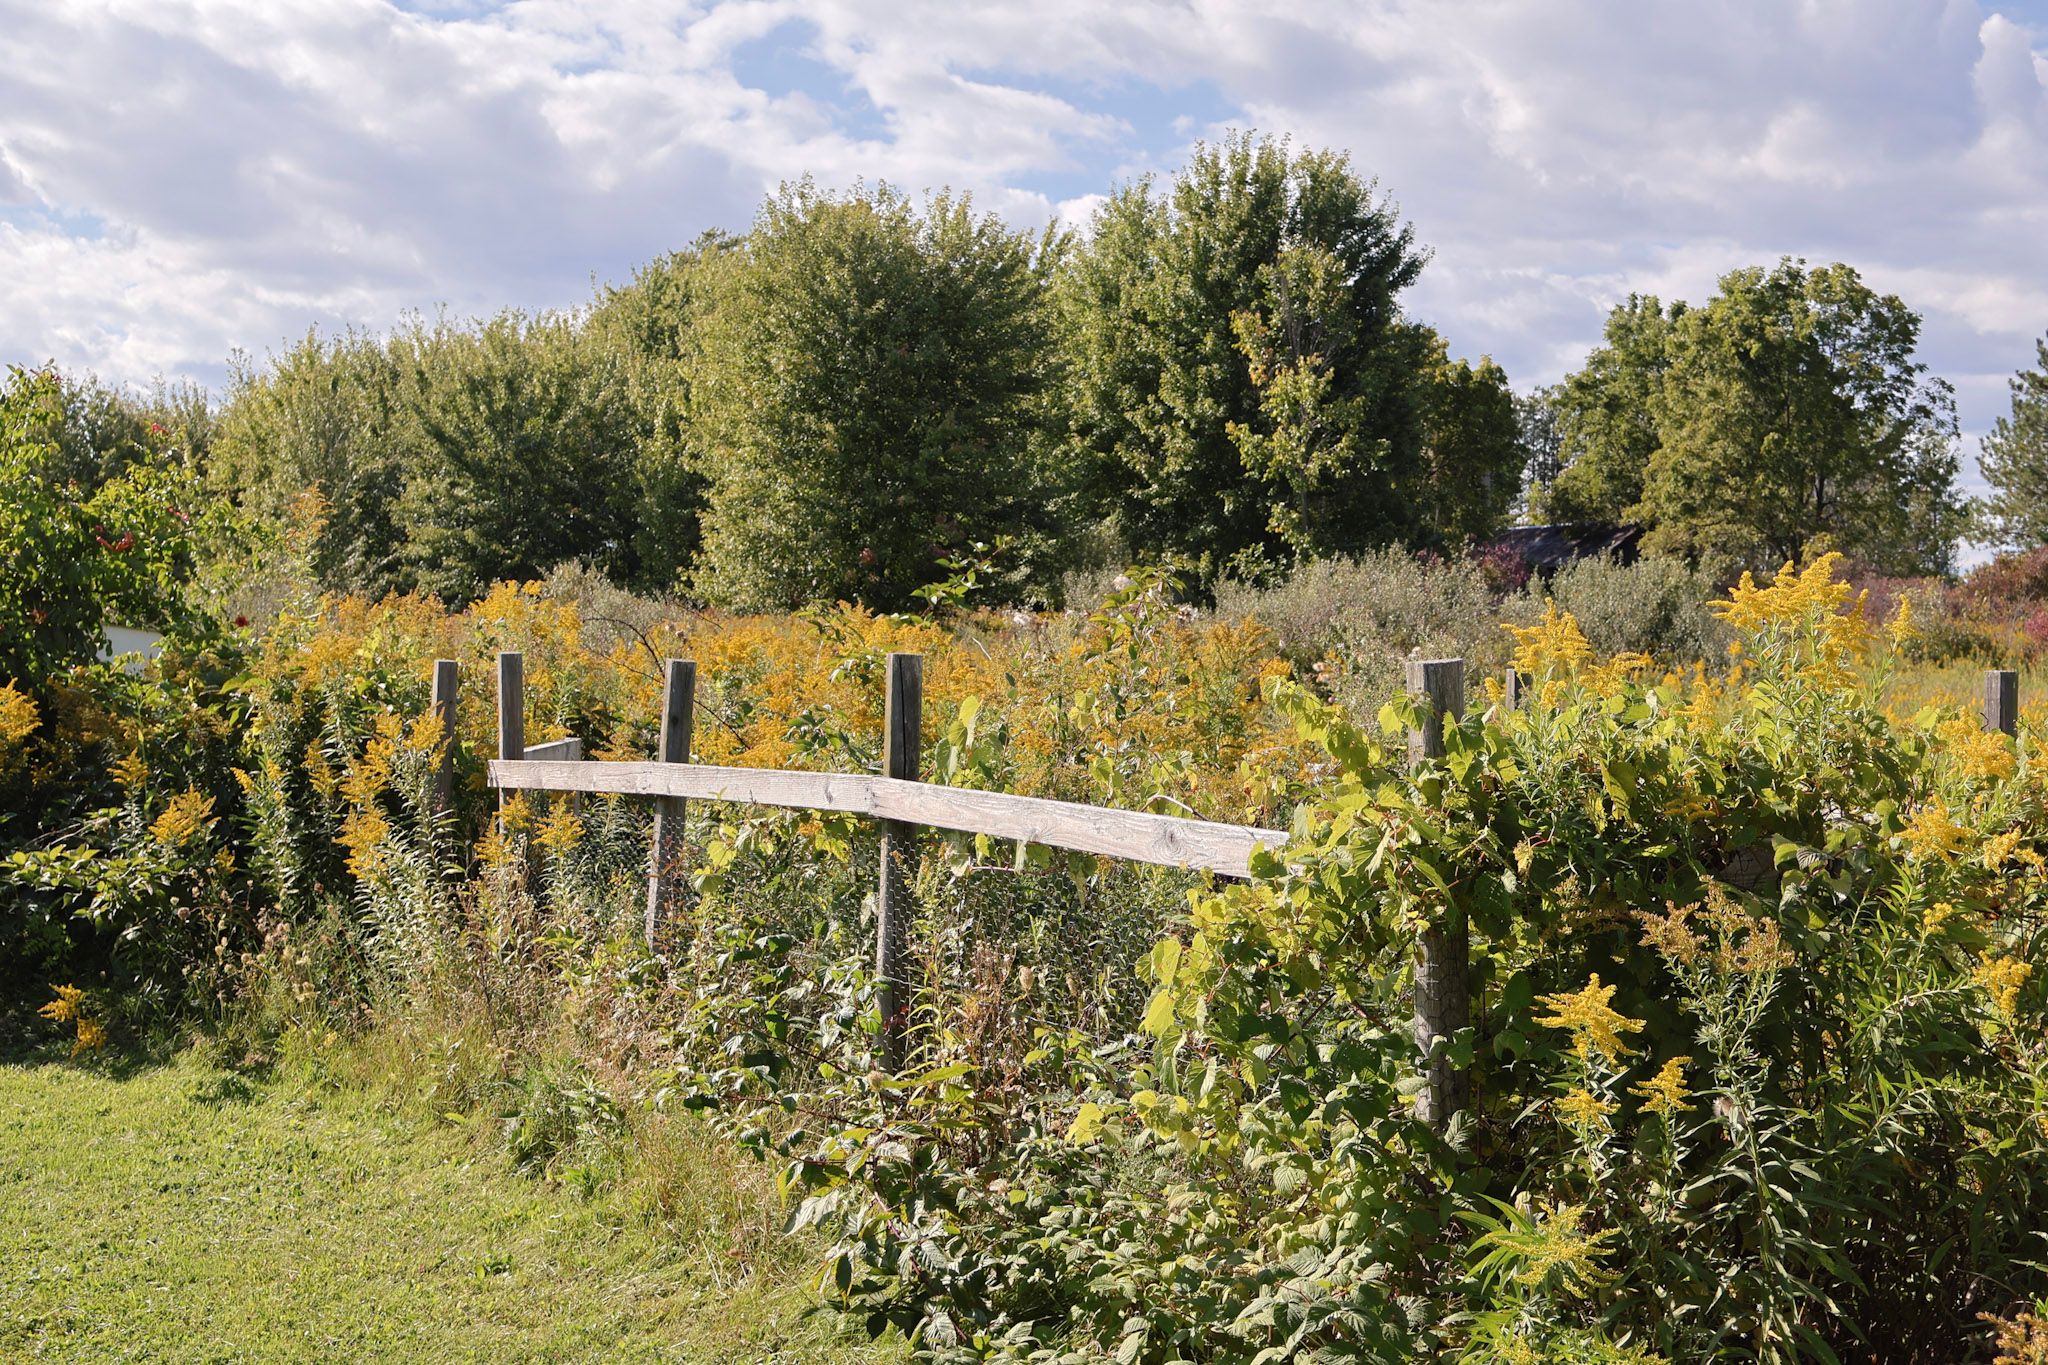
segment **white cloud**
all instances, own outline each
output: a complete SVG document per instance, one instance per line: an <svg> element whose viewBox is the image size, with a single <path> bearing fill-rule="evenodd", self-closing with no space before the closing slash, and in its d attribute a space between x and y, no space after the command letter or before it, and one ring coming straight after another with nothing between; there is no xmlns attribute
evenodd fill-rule
<svg viewBox="0 0 2048 1365"><path fill-rule="evenodd" d="M1492 353L1524 384L1557 378L1597 339L1605 310L1633 289L1698 299L1724 270L1788 255L1847 260L1927 314L1927 360L1957 383L1969 429L1987 427L2048 320L2048 41L2011 0L1719 0L1688 6L1616 6L1588 0L1308 0L1283 10L1251 0L1065 0L964 6L948 0L758 0L392 4L377 0L0 0L10 55L0 79L0 356L78 365L137 380L160 371L214 377L230 346L264 349L316 322L388 326L405 307L560 306L709 226L740 227L776 181L810 172L829 185L882 177L913 189L953 184L1021 224L1082 221L1112 177L1175 164L1190 140L1236 123L1345 149L1394 196L1436 255L1411 301L1463 354Z"/></svg>

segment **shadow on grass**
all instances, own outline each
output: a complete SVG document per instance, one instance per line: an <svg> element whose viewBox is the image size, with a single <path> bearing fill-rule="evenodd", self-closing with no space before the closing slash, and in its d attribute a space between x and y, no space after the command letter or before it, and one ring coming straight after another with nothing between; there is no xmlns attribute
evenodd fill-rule
<svg viewBox="0 0 2048 1365"><path fill-rule="evenodd" d="M72 1027L41 1018L32 1002L10 1001L0 1005L0 1066L24 1067L69 1064L121 1082L147 1071L171 1064L189 1040L181 1031L168 1027L149 1030L140 1037L122 1039L102 1051L72 1056Z"/></svg>

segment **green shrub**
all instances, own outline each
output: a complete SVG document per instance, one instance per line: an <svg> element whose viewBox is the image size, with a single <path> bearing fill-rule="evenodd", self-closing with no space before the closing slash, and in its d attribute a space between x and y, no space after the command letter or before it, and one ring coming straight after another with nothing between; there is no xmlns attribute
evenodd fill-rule
<svg viewBox="0 0 2048 1365"><path fill-rule="evenodd" d="M1594 648L1601 653L1645 652L1667 667L1683 666L1699 659L1718 666L1733 636L1712 614L1711 603L1721 596L1720 587L1709 575L1672 558L1650 557L1625 566L1603 556L1578 560L1561 568L1545 586L1530 585L1529 594L1534 601L1524 614L1532 616L1543 595L1554 599L1559 608L1572 614Z"/></svg>
<svg viewBox="0 0 2048 1365"><path fill-rule="evenodd" d="M1869 628L1821 565L1736 594L1729 615L1749 661L1735 680L1662 681L1631 661L1601 662L1567 616L1524 630L1516 662L1533 680L1522 710L1473 709L1446 731L1446 756L1410 770L1399 735L1420 718L1412 704L1389 708L1384 739L1284 680L1274 698L1325 744L1343 772L1296 820L1293 840L1250 881L1195 896L1187 928L1161 939L1145 964L1148 1049L1110 1049L1072 1031L1043 1030L1032 1063L1066 1079L989 1144L991 1094L983 1079L949 1067L842 1092L843 1120L792 1146L787 1181L806 1197L798 1218L841 1231L827 1290L847 1308L905 1328L930 1360L1799 1361L1953 1359L2045 1288L2034 1231L2048 1222L2048 1053L2039 1029L2048 825L2039 734L2016 746L1966 714L1887 717ZM1414 1116L1419 1077L1408 986L1420 939L1462 922L1472 934L1472 1025L1438 1040L1450 1065L1472 1072L1474 1102L1441 1131Z"/></svg>
<svg viewBox="0 0 2048 1365"><path fill-rule="evenodd" d="M1357 716L1368 716L1403 688L1402 661L1407 657L1465 658L1471 684L1504 668L1511 642L1501 628L1502 611L1477 564L1384 550L1353 559L1326 559L1303 564L1274 586L1262 587L1227 581L1216 586L1214 614L1223 619L1253 618L1272 632L1278 652L1320 680L1326 692Z"/></svg>

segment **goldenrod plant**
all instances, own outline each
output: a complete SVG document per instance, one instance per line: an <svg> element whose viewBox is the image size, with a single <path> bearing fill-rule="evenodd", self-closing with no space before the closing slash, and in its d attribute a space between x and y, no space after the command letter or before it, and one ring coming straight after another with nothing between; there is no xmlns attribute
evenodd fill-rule
<svg viewBox="0 0 2048 1365"><path fill-rule="evenodd" d="M2038 727L2008 739L1953 705L1899 706L1895 670L1917 618L1871 611L1825 558L1728 591L1713 660L1597 650L1564 603L1534 604L1499 637L1527 682L1516 710L1492 683L1446 725L1443 757L1408 763L1416 703L1396 697L1365 725L1343 675L1296 666L1259 620L1186 610L1166 574L1133 572L1091 611L908 617L843 606L778 616L604 608L565 581L500 584L457 612L427 597L300 597L212 653L184 652L124 684L101 678L0 710L0 774L92 792L88 809L10 853L7 894L50 930L35 983L72 983L111 1038L188 1000L248 1055L317 1068L347 1038L391 1051L437 1113L486 1112L526 1170L588 1190L606 1178L601 1153L653 1113L699 1110L726 1140L775 1164L794 1224L823 1232L822 1297L934 1361L1913 1361L2031 1348L2043 1283L2036 1230L2048 1224L2048 1052L2041 1029L2048 796ZM887 653L926 655L926 779L1287 829L1241 883L935 833L915 869L907 1066L882 1067L873 965L874 829L849 816L690 802L686 902L653 953L641 941L647 818L631 801L492 792L493 656L525 654L529 743L575 734L599 760L653 754L664 657L698 661L698 760L864 773L878 767ZM1472 925L1472 1026L1440 1044L1472 1081L1472 1104L1440 1127L1414 1116L1420 1078L1409 997L1418 933L1454 910ZM436 804L440 733L424 720L434 659L460 663L452 802Z"/></svg>

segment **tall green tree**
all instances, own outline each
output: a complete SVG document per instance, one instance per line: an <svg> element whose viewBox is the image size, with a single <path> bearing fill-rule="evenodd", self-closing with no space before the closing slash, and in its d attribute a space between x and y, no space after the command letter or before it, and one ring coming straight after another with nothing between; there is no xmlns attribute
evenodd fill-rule
<svg viewBox="0 0 2048 1365"><path fill-rule="evenodd" d="M2048 338L2036 343L2036 368L2019 371L2010 382L2011 408L2009 415L2000 418L1982 443L1980 464L1992 491L1984 507L1989 531L1999 543L2022 549L2048 543Z"/></svg>
<svg viewBox="0 0 2048 1365"><path fill-rule="evenodd" d="M636 580L637 428L624 362L570 316L506 312L474 329L418 322L390 347L399 377L399 415L406 470L394 517L402 542L398 558L408 582L455 602L473 599L497 579L536 577L565 561L581 561L624 583Z"/></svg>
<svg viewBox="0 0 2048 1365"><path fill-rule="evenodd" d="M368 334L354 330L326 339L312 332L261 367L241 354L232 361L227 400L219 416L210 469L213 481L259 518L276 521L303 492L315 491L326 504L325 520L312 550L313 569L323 587L377 594L409 586L395 510L408 465L399 409L398 368L387 346Z"/></svg>
<svg viewBox="0 0 2048 1365"><path fill-rule="evenodd" d="M1604 328L1604 344L1589 354L1586 365L1551 391L1548 402L1555 419L1559 469L1533 489L1532 510L1539 521L1557 523L1618 522L1629 518L1642 497L1644 477L1660 437L1652 406L1659 394L1668 360L1670 332L1686 306L1677 302L1667 311L1655 296L1633 295L1611 312Z"/></svg>
<svg viewBox="0 0 2048 1365"><path fill-rule="evenodd" d="M1723 276L1718 295L1701 308L1685 310L1671 324L1664 371L1649 407L1658 433L1634 516L1651 524L1644 546L1717 568L1768 568L1825 544L1894 574L1936 572L1950 568L1963 514L1953 487L1958 467L1956 418L1951 390L1915 358L1921 319L1894 296L1876 294L1845 264L1812 269L1788 258L1773 269L1747 268Z"/></svg>
<svg viewBox="0 0 2048 1365"><path fill-rule="evenodd" d="M689 417L693 377L699 354L698 321L713 295L715 275L740 242L728 234L708 231L689 247L660 257L639 268L627 284L603 289L587 323L595 345L622 365L627 394L635 413L637 510L633 530L633 585L647 591L673 590L685 577L697 558L706 491L701 444Z"/></svg>
<svg viewBox="0 0 2048 1365"><path fill-rule="evenodd" d="M1097 213L1090 242L1063 279L1063 313L1075 431L1096 496L1109 508L1134 555L1180 558L1211 575L1308 555L1357 551L1426 529L1411 494L1420 472L1422 406L1416 382L1426 356L1397 302L1425 263L1411 230L1341 156L1241 135L1201 149L1164 189L1148 178L1120 189Z"/></svg>
<svg viewBox="0 0 2048 1365"><path fill-rule="evenodd" d="M1565 469L1559 403L1563 386L1554 385L1537 388L1516 396L1514 401L1524 464L1523 475L1524 483L1518 509L1525 519L1534 521L1540 513L1537 501Z"/></svg>
<svg viewBox="0 0 2048 1365"><path fill-rule="evenodd" d="M1051 237L1035 241L973 211L970 201L941 193L917 205L886 185L833 195L805 182L786 186L766 201L743 248L725 262L703 315L690 409L708 481L699 583L710 600L765 610L843 598L890 610L913 604L918 588L946 576L945 563L999 542L1012 567L1041 567L1065 488L1047 437L1054 362L1047 276L1060 247Z"/></svg>
<svg viewBox="0 0 2048 1365"><path fill-rule="evenodd" d="M1420 384L1422 439L1419 477L1410 495L1425 526L1447 544L1483 540L1506 524L1520 492L1527 453L1515 397L1502 368L1485 356L1476 364L1450 358L1444 340L1428 329L1421 329L1425 357Z"/></svg>

